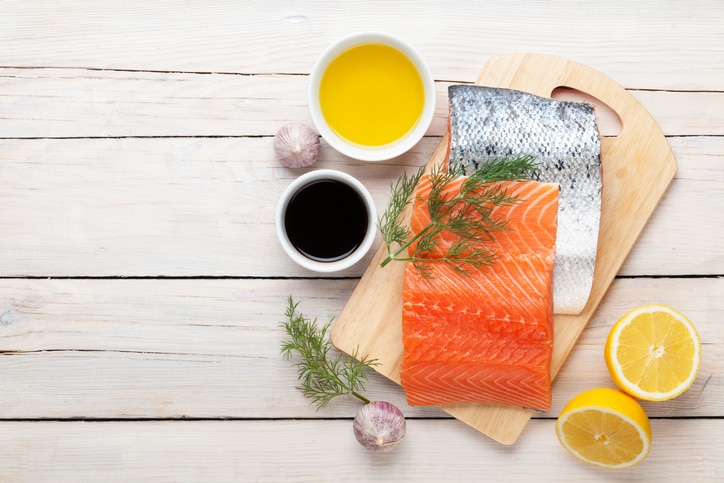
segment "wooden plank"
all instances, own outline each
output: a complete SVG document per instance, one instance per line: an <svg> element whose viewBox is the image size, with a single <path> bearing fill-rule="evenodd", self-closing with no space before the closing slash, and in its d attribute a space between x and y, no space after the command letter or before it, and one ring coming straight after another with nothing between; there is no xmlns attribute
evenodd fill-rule
<svg viewBox="0 0 724 483"><path fill-rule="evenodd" d="M286 257L277 241L273 225L274 209L284 187L303 171L284 169L273 158L270 138L158 139L75 139L1 140L0 186L0 276L311 276ZM669 137L680 170L620 272L625 275L707 275L724 273L724 244L712 244L710 239L724 239L724 193L718 187L724 179L724 137ZM340 168L365 181L382 213L390 194L389 182L427 162L440 138L426 138L412 151L390 163L357 163L341 156L324 144L319 162L312 168ZM360 276L371 257L341 275ZM693 237L704 225L710 237Z"/></svg>
<svg viewBox="0 0 724 483"><path fill-rule="evenodd" d="M354 398L340 398L318 413L296 389L296 372L292 364L278 356L284 334L280 327L289 294L294 297L303 313L323 323L338 317L358 280L186 279L48 280L0 279L0 419L77 418L311 418L352 417L360 405ZM534 417L555 417L564 403L585 388L613 385L602 357L604 340L616 319L633 308L647 302L666 302L687 314L697 326L704 343L704 355L699 377L689 392L672 401L646 406L652 417L724 417L724 384L720 370L724 365L724 336L719 328L724 305L724 278L664 279L616 279L554 384L552 410ZM449 417L435 408L409 408L398 385L373 372L367 387L368 397L392 401L410 417Z"/></svg>
<svg viewBox="0 0 724 483"><path fill-rule="evenodd" d="M0 67L0 113L0 138L158 136L271 136L284 122L295 121L311 123L306 97L307 76L293 75L241 75L108 71L61 69L17 69ZM650 112L666 135L724 135L724 121L720 114L724 109L724 92L684 92L632 90L631 94ZM447 88L451 80L458 82L474 82L464 76L452 76L437 84L438 99L435 117L428 131L428 135L442 135L447 127Z"/></svg>
<svg viewBox="0 0 724 483"><path fill-rule="evenodd" d="M309 275L286 256L279 245L274 229L274 214L279 197L288 182L302 172L283 168L274 161L270 138L237 139L155 139L30 141L0 141L4 159L0 166L3 185L0 191L0 228L4 263L0 269L3 275L77 276L90 275L230 275L245 276L268 275ZM326 145L321 156L328 160L313 167L337 167L364 180L382 211L389 195L389 183L402 174L406 167L418 162L424 151L417 150L404 156L404 164L350 163L330 154ZM359 267L348 273L359 273Z"/></svg>
<svg viewBox="0 0 724 483"><path fill-rule="evenodd" d="M724 477L721 449L724 444L724 420L652 420L653 446L648 458L635 467L616 473L588 466L573 459L557 442L553 420L534 421L520 445L512 448L496 446L476 433L451 421L409 420L406 438L390 453L370 454L354 440L350 420L316 421L275 421L93 422L0 422L0 441L4 456L0 461L0 478L4 481L102 481L106 482L147 481L318 481L424 481L445 479L439 475L454 474L454 481L480 481L481 475L488 481L510 481L605 482L620 478L626 481L718 481Z"/></svg>
<svg viewBox="0 0 724 483"><path fill-rule="evenodd" d="M518 2L462 2L454 7L442 7L434 0L389 2L378 0L346 3L342 11L321 0L298 3L274 2L260 6L244 2L215 1L179 4L171 0L148 2L136 0L114 4L83 1L69 5L46 1L38 2L30 15L23 0L3 1L3 14L0 18L0 44L4 66L79 67L84 68L249 73L308 73L314 60L325 47L338 37L360 30L382 30L404 37L419 49L429 63L436 78L474 80L480 66L490 56L506 52L544 52L569 58L597 68L627 87L686 90L720 90L724 82L724 72L716 61L724 56L724 41L721 24L724 14L722 4L715 0L658 3L647 9L624 0L579 4L553 3L543 6L533 0Z"/></svg>

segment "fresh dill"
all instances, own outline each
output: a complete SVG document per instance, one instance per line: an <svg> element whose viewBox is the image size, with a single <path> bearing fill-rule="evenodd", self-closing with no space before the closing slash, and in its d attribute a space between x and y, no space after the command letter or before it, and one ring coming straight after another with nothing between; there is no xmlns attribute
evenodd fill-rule
<svg viewBox="0 0 724 483"><path fill-rule="evenodd" d="M518 199L507 194L505 190L494 182L529 179L536 168L533 156L517 156L519 157L497 159L484 164L476 171L465 177L464 168L452 165L447 171L437 168L430 173L430 191L427 201L427 206L430 216L429 224L413 234L409 225L404 219L403 212L414 201L413 194L425 171L424 166L411 176L405 174L391 186L391 197L387 208L377 223L388 255L381 263L382 268L392 261L410 261L426 278L430 273L429 262L443 262L466 274L469 268L481 268L494 262L497 256L494 252L483 247L480 242L494 239L495 232L505 229L506 220L496 219L492 214L492 208L516 203ZM445 232L452 234L455 240L445 253L431 256L440 245L440 236ZM459 191L452 193L447 188L463 176Z"/></svg>
<svg viewBox="0 0 724 483"><path fill-rule="evenodd" d="M349 357L340 353L333 357L329 355L333 345L327 336L332 320L318 328L316 319L312 320L297 312L299 302L295 303L290 295L285 315L286 319L281 325L292 339L282 342L281 355L286 361L296 357L297 376L300 384L297 388L317 406L317 410L324 408L333 398L344 395L351 395L368 404L370 400L362 395L367 378L367 370L379 363L375 360L358 359L356 352Z"/></svg>

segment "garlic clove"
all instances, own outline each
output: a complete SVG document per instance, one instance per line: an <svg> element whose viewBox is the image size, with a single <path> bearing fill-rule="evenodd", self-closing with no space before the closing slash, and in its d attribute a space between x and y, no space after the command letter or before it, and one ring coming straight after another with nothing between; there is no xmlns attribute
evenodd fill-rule
<svg viewBox="0 0 724 483"><path fill-rule="evenodd" d="M283 125L274 136L273 147L277 160L287 167L292 168L296 168L307 167L313 164L317 159L320 147L320 141L319 136L312 128L302 123L293 122Z"/></svg>
<svg viewBox="0 0 724 483"><path fill-rule="evenodd" d="M353 431L358 442L366 448L372 451L386 451L391 449L404 438L406 431L406 421L402 412L391 403L383 401L372 401L361 408L355 417L353 423Z"/></svg>

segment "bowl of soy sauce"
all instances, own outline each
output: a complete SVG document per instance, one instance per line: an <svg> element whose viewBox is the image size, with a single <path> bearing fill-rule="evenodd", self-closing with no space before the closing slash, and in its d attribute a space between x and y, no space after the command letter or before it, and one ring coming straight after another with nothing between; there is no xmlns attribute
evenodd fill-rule
<svg viewBox="0 0 724 483"><path fill-rule="evenodd" d="M362 259L372 246L375 237L376 213L374 201L365 186L350 174L331 169L321 169L309 172L295 179L284 191L277 206L276 231L281 244L287 255L302 267L319 272L332 272L349 268Z"/></svg>

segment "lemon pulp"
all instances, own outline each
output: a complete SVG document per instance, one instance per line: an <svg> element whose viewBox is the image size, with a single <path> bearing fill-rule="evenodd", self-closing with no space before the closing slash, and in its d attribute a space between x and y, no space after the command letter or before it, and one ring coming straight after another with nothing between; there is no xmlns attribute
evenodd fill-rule
<svg viewBox="0 0 724 483"><path fill-rule="evenodd" d="M663 401L678 396L690 387L696 378L701 361L701 341L695 327L687 317L670 307L659 304L648 304L635 309L624 316L614 325L607 339L604 350L605 360L614 382L623 390L640 399L652 401Z"/></svg>
<svg viewBox="0 0 724 483"><path fill-rule="evenodd" d="M422 79L414 64L401 52L394 48L383 44L370 43L356 46L343 52L330 62L321 79L319 91L321 111L330 128L339 136L353 143L369 147L379 147L399 140L412 130L422 115L424 104L424 92Z"/></svg>
<svg viewBox="0 0 724 483"><path fill-rule="evenodd" d="M556 423L556 432L559 440L565 449L578 459L593 465L614 469L627 468L635 465L646 459L651 447L651 428L647 415L639 403L632 397L618 390L607 388L595 388L578 394L564 406Z"/></svg>

